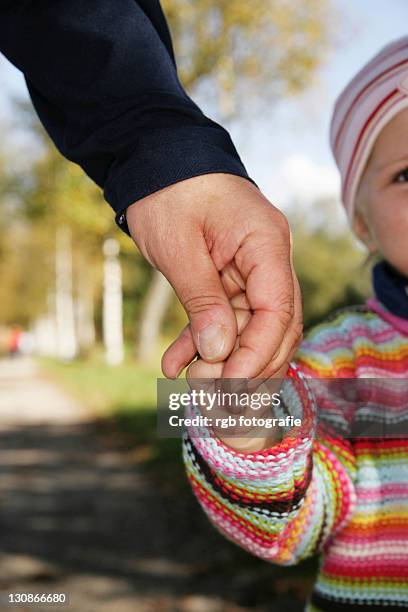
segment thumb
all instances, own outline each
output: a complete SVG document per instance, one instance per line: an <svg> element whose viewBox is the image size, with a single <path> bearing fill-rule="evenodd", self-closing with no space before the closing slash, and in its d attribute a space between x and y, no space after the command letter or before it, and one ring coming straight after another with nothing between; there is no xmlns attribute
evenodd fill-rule
<svg viewBox="0 0 408 612"><path fill-rule="evenodd" d="M167 264L166 276L176 292L189 318L193 340L202 359L212 362L225 360L231 352L234 346L237 334L237 324L235 315L224 289L219 274L206 245L204 238L200 235L195 237L194 241L184 244L180 255ZM171 349L177 353L177 340Z"/></svg>

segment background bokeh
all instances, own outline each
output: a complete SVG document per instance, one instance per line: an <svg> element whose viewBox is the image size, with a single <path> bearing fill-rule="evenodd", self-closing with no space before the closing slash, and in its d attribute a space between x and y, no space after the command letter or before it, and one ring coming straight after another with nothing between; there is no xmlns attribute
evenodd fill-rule
<svg viewBox="0 0 408 612"><path fill-rule="evenodd" d="M161 353L187 320L166 280L148 266L130 239L115 227L111 210L90 180L58 154L31 110L22 75L0 56L0 355L0 561L2 565L0 590L68 591L72 610L158 610L213 611L301 609L312 583L317 561L313 560L296 568L277 568L250 556L225 540L209 525L190 492L184 476L179 441L158 439L155 434L155 393ZM288 215L294 236L295 264L302 288L306 328L334 309L363 301L370 291L369 270L365 253L349 233L338 197L339 181L328 147L328 127L333 100L355 71L383 45L405 32L407 9L405 0L359 0L251 0L162 0L173 34L181 80L202 109L229 129L247 169L264 193Z"/></svg>

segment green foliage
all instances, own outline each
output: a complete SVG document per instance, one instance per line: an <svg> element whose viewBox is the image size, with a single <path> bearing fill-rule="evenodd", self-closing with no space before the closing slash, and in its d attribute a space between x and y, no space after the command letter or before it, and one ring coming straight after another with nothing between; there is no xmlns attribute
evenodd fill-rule
<svg viewBox="0 0 408 612"><path fill-rule="evenodd" d="M339 232L327 231L330 224L329 214L326 214L317 226L312 227L297 215L292 215L291 223L294 247L294 263L302 291L305 329L312 326L336 309L346 306L363 302L368 295L370 286L369 277L369 267L365 265L366 255L357 244L350 231L346 229ZM314 217L313 212L310 217Z"/></svg>
<svg viewBox="0 0 408 612"><path fill-rule="evenodd" d="M211 92L216 92L221 110L233 115L240 101L258 97L266 104L277 97L299 93L311 80L327 51L332 30L334 8L331 0L253 0L249 3L245 0L163 0L163 6L170 23L182 82L191 92L204 79L211 78Z"/></svg>
<svg viewBox="0 0 408 612"><path fill-rule="evenodd" d="M26 162L8 171L0 165L0 272L2 280L0 287L0 321L6 323L17 321L26 326L46 311L49 292L53 290L55 279L55 244L57 229L62 226L70 227L73 244L73 263L74 281L84 274L91 285L97 302L96 314L97 320L101 319L102 274L102 242L109 236L115 236L120 242L122 251L130 269L141 259L132 242L114 225L113 214L104 201L100 190L83 172L79 167L63 159L51 142L31 110L20 104L15 110L21 114L21 120L38 141L38 155L31 163L27 171ZM146 280L140 284L140 292L145 288Z"/></svg>

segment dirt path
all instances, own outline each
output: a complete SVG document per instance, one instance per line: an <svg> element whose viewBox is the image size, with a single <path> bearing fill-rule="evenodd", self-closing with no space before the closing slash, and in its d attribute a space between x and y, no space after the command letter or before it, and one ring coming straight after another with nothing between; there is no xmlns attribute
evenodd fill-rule
<svg viewBox="0 0 408 612"><path fill-rule="evenodd" d="M248 556L224 540L208 523L189 492L176 496L169 487L159 485L148 476L137 448L129 448L100 421L90 420L84 409L42 376L33 361L16 359L0 361L0 592L66 593L69 598L69 610L73 612L221 612L302 610L301 600L291 595L286 578L280 578L269 565L254 559L248 567ZM35 608L21 607L17 610L30 610Z"/></svg>
<svg viewBox="0 0 408 612"><path fill-rule="evenodd" d="M36 425L44 423L65 424L74 423L86 419L86 412L71 398L66 396L53 384L41 376L37 364L30 359L26 358L0 360L0 426L3 430L6 426L13 427L21 425Z"/></svg>

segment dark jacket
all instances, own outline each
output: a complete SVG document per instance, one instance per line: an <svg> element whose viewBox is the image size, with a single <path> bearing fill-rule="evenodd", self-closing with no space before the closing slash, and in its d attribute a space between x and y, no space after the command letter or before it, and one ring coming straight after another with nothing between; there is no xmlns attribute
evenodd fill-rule
<svg viewBox="0 0 408 612"><path fill-rule="evenodd" d="M105 197L116 213L116 222L127 232L124 210L133 202L180 180L207 173L224 172L249 178L227 131L206 117L185 92L178 79L170 34L158 0L0 0L0 49L24 74L33 103L44 126L62 154L79 165L104 191Z"/></svg>

